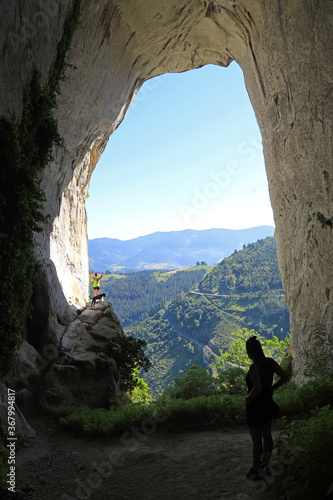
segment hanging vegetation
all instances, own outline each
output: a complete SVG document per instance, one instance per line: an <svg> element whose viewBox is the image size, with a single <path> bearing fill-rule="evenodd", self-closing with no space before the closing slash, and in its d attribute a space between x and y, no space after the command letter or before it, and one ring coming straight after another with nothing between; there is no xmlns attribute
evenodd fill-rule
<svg viewBox="0 0 333 500"><path fill-rule="evenodd" d="M0 289L0 307L1 311L0 328L1 347L0 356L0 374L7 372L15 352L25 338L26 319L31 310L30 302L33 288L33 279L35 267L33 233L42 231L49 218L44 212L45 195L41 187L41 176L46 166L52 159L53 147L62 145L54 112L57 106L57 96L60 92L60 82L65 80L66 56L70 48L73 35L79 21L81 0L75 0L74 5L65 22L63 36L57 47L57 57L49 72L45 85L41 86L41 75L37 67L34 67L31 81L24 93L22 116L11 120L0 118L0 156L1 174L0 197L0 265L3 280Z"/></svg>

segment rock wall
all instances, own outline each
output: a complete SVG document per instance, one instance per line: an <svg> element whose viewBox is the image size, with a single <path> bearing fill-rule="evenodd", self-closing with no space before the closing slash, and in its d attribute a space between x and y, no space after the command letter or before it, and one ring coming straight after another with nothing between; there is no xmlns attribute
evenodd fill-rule
<svg viewBox="0 0 333 500"><path fill-rule="evenodd" d="M99 302L93 307L89 306L78 311L73 319L66 326L52 325L43 339L43 345L38 347L38 352L33 346L26 342L20 348L15 371L7 376L6 382L8 387L15 388L16 400L19 406L25 414L29 414L37 407L45 412L56 413L62 403L79 404L93 408L108 408L110 404L110 399L119 394L121 382L116 362L111 360L113 350L121 351L121 340L124 335L123 329L113 311L111 304L107 302ZM0 411L1 409L1 398L5 399L6 388L0 385Z"/></svg>
<svg viewBox="0 0 333 500"><path fill-rule="evenodd" d="M261 130L271 199L275 220L279 262L291 318L293 353L301 381L303 362L300 351L312 345L311 335L316 324L321 323L331 333L333 313L331 288L333 280L332 253L332 66L333 2L317 0L257 0L232 0L209 1L203 0L159 1L113 0L83 0L81 23L75 35L68 61L74 66L68 68L67 79L62 85L57 116L65 147L56 152L56 160L45 174L43 183L48 199L46 210L51 214L51 222L42 235L36 236L36 251L41 279L47 283L50 316L58 323L66 323L71 314L68 303L80 307L87 297L88 273L86 218L84 203L91 174L110 136L120 123L140 87L145 80L164 73L185 71L208 64L226 66L235 59L243 70L247 89ZM1 15L0 45L2 49L0 59L2 93L0 97L0 114L19 113L22 105L22 90L31 75L33 62L46 74L55 56L56 44L61 37L65 17L73 2L64 0L20 0L11 3L0 0Z"/></svg>

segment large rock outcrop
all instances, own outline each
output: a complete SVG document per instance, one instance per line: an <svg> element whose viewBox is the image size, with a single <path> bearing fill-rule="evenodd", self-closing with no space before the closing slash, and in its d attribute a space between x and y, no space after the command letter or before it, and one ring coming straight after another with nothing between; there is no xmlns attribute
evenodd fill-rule
<svg viewBox="0 0 333 500"><path fill-rule="evenodd" d="M109 302L101 302L93 308L88 307L73 321L63 328L56 344L58 348L57 354L52 360L43 379L40 391L39 405L43 409L51 412L57 409L62 402L85 405L93 408L108 407L111 399L119 392L119 376L117 368L108 355L104 353L103 346L107 346L109 341L114 341L115 347L124 333L118 319L115 315Z"/></svg>
<svg viewBox="0 0 333 500"><path fill-rule="evenodd" d="M124 334L121 324L113 311L112 305L107 302L99 302L94 307L88 306L79 310L73 320L66 325L49 328L38 348L43 354L39 354L33 346L26 342L21 346L15 370L7 382L10 387L15 387L16 401L27 415L37 406L45 412L55 412L62 403L79 404L95 408L103 407L107 408L110 404L110 399L116 396L120 389L120 379L117 365L112 357L113 349L121 350L121 340Z"/></svg>
<svg viewBox="0 0 333 500"><path fill-rule="evenodd" d="M90 177L110 135L121 122L137 91L145 80L169 72L179 72L209 64L227 66L233 59L241 66L250 98L261 130L270 194L275 220L279 262L291 318L293 353L300 381L303 367L302 348L311 347L311 336L316 324L321 323L328 332L332 331L333 316L332 287L333 280L332 221L332 146L333 2L317 0L270 0L219 0L142 1L130 0L83 0L81 22L74 39L68 61L73 65L67 72L67 79L62 85L57 116L65 147L56 151L56 160L45 173L43 183L47 196L47 210L51 215L50 223L42 235L36 236L36 251L41 279L47 282L49 317L59 324L66 323L72 313L67 304L81 307L87 295L88 270L85 198ZM62 35L65 17L74 2L66 0L21 0L14 2L0 1L1 14L1 79L0 112L6 116L22 110L22 91L31 76L33 63L37 64L45 77L55 56L57 43Z"/></svg>

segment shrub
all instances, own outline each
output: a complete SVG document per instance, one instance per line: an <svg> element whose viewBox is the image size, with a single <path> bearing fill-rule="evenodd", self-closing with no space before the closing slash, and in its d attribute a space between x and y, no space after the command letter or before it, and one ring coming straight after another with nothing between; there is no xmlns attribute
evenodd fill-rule
<svg viewBox="0 0 333 500"><path fill-rule="evenodd" d="M280 407L282 415L286 415L301 412L307 412L318 407L324 406L333 402L333 379L328 379L320 378L308 382L302 386L298 387L293 383L289 383L279 389L274 395L274 399Z"/></svg>
<svg viewBox="0 0 333 500"><path fill-rule="evenodd" d="M140 385L140 380L137 376L137 372L139 368L143 369L146 372L150 369L151 363L144 353L143 349L147 344L143 339L136 339L132 336L121 336L106 340L108 341L99 344L95 343L92 350L96 352L102 352L109 357L109 358L117 368L120 378L122 391L131 393L136 386Z"/></svg>
<svg viewBox="0 0 333 500"><path fill-rule="evenodd" d="M286 425L275 442L275 451L272 463L273 479L268 488L268 494L273 498L282 498L286 500L300 500L326 499L333 496L333 484L332 480L333 462L333 411L327 406L313 412L313 416L305 421L294 421Z"/></svg>
<svg viewBox="0 0 333 500"><path fill-rule="evenodd" d="M210 396L208 395L218 394L218 389L217 380L208 373L205 369L201 368L197 365L192 365L186 374L182 374L179 378L174 378L173 384L173 388L165 390L163 394L172 398L178 398L186 400L200 396Z"/></svg>
<svg viewBox="0 0 333 500"><path fill-rule="evenodd" d="M218 378L220 386L221 392L225 394L234 395L242 395L246 394L246 387L245 380L246 372L243 368L239 367L231 367L222 371L218 374Z"/></svg>
<svg viewBox="0 0 333 500"><path fill-rule="evenodd" d="M77 408L66 406L62 408L62 417L59 422L62 426L80 433L91 435L100 435L109 436L113 434L126 431L134 425L140 425L146 419L150 419L157 423L179 428L194 426L242 423L246 423L244 395L219 395L199 396L188 399L177 397L170 397L170 391L167 396L160 397L147 406L143 404L133 404L129 406L111 410L100 409L94 410L84 407ZM279 389L274 398L281 408L281 414L286 415L310 410L333 401L333 381L322 379L311 382L299 388L290 383L284 388ZM193 372L198 369L194 364Z"/></svg>
<svg viewBox="0 0 333 500"><path fill-rule="evenodd" d="M129 430L133 426L140 425L147 420L165 425L179 428L208 425L245 422L245 411L244 398L240 396L212 396L202 396L186 400L179 398L161 398L151 403L149 407L139 404L134 404L114 410L97 409L93 410L86 407L75 408L71 407L63 407L63 415L60 419L60 425L65 428L73 430L80 434L109 436Z"/></svg>
<svg viewBox="0 0 333 500"><path fill-rule="evenodd" d="M149 412L143 405L132 405L129 407L123 407L116 410L97 409L93 410L86 407L82 407L74 409L66 407L67 416L60 418L60 426L71 429L80 434L110 436L113 434L125 431L132 425L139 423L148 416Z"/></svg>

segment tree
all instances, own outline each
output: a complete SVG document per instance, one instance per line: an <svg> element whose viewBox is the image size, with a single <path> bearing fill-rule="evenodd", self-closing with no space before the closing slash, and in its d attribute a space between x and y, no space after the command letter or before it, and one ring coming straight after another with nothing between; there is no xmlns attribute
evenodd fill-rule
<svg viewBox="0 0 333 500"><path fill-rule="evenodd" d="M220 384L221 392L232 395L244 395L246 391L246 387L245 380L246 372L243 368L237 367L231 367L222 371L218 375L218 379Z"/></svg>
<svg viewBox="0 0 333 500"><path fill-rule="evenodd" d="M284 340L280 340L275 336L271 339L267 339L253 330L249 331L245 328L244 328L231 333L232 339L232 344L228 351L222 353L216 363L216 367L219 371L231 366L243 368L249 368L252 363L247 354L246 349L246 340L252 336L255 335L261 343L264 352L266 356L273 357L279 364L287 355L290 344L290 333Z"/></svg>
<svg viewBox="0 0 333 500"><path fill-rule="evenodd" d="M143 378L138 377L139 371L140 370L136 368L133 373L133 377L136 381L136 384L130 395L131 402L135 404L148 405L150 401L152 398L148 393L149 388L147 383L146 383Z"/></svg>
<svg viewBox="0 0 333 500"><path fill-rule="evenodd" d="M216 379L209 374L206 370L201 368L197 365L192 365L186 374L174 379L172 389L166 389L163 394L174 398L189 399L200 396L210 396L218 393L218 389Z"/></svg>
<svg viewBox="0 0 333 500"><path fill-rule="evenodd" d="M151 366L151 363L144 353L143 349L147 344L144 340L140 339L136 340L133 336L125 336L109 340L105 347L103 347L103 352L115 361L119 373L121 389L125 392L132 392L134 388L138 385L138 378L136 375L136 369L140 368L147 372Z"/></svg>

